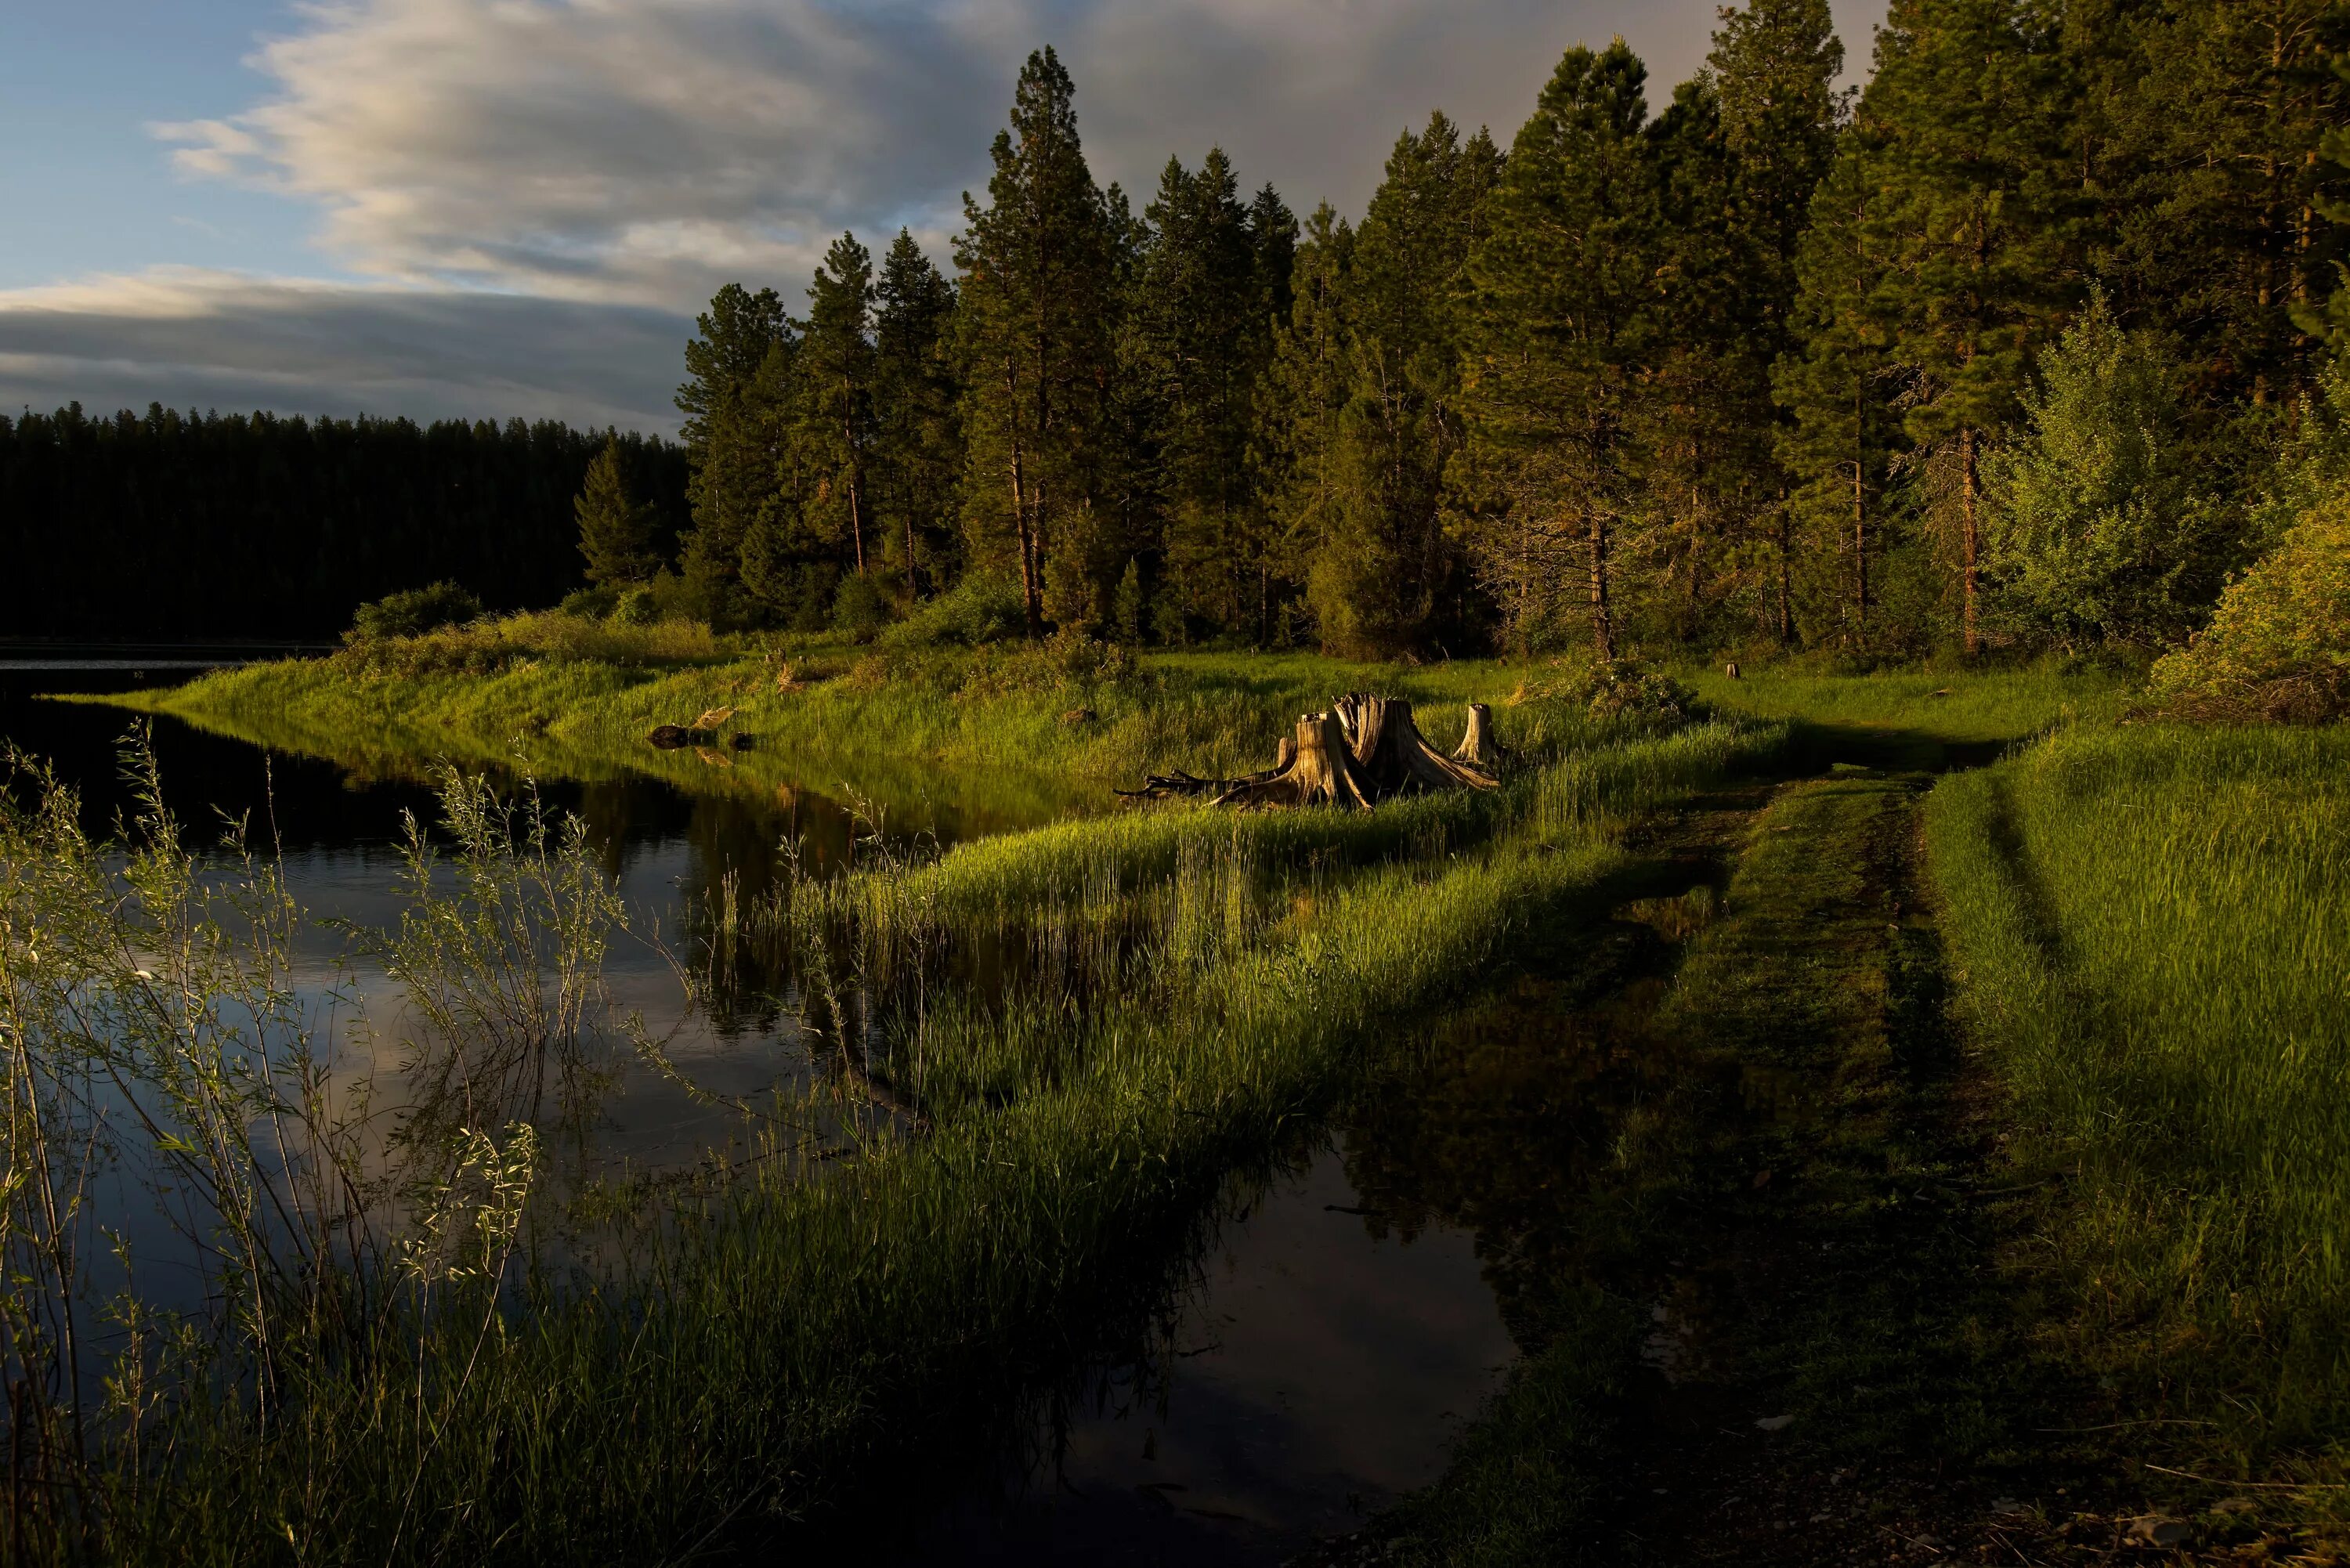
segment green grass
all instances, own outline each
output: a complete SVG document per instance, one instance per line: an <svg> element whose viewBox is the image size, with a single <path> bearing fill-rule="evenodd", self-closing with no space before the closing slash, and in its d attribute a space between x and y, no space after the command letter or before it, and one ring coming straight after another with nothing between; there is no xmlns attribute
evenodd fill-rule
<svg viewBox="0 0 2350 1568"><path fill-rule="evenodd" d="M1227 1172L1269 1157L1367 1067L1395 1021L1472 989L1532 924L1596 903L1625 863L1625 826L1782 753L1784 726L1711 722L1658 736L1525 708L1503 731L1545 762L1503 792L1410 802L1370 815L1137 813L966 845L931 866L877 865L778 910L764 940L785 943L840 1074L775 1111L800 1130L737 1176L604 1203L595 1274L533 1272L509 1312L466 1319L389 1292L349 1344L320 1351L294 1401L257 1427L245 1392L175 1407L168 1460L111 1469L102 1512L112 1554L203 1563L249 1552L256 1518L295 1561L656 1561L699 1542L748 1538L875 1490L891 1460L980 1428L1024 1389L1061 1370L1106 1314L1150 1311ZM1239 661L1177 660L1149 688L1193 717L1131 719L1159 737L1241 731L1355 672L1308 661L1263 673ZM1114 986L978 985L939 959L944 948L1016 919L1026 937L1097 919L1124 931ZM1010 688L970 695L989 667L974 660L948 691L807 693L816 705L966 703L1008 722L1063 699ZM401 701L502 703L501 682L618 681L620 672L586 666L420 680ZM282 692L294 708L333 699L314 670L275 667L221 679L198 692ZM931 932L899 957L923 971L910 1007L877 959L877 926ZM867 1106L860 1085L888 1083L922 1108L919 1132ZM839 1020L853 1014L867 1027L844 1056Z"/></svg>
<svg viewBox="0 0 2350 1568"><path fill-rule="evenodd" d="M2065 1190L2051 1212L2060 1269L2081 1300L2080 1353L2125 1374L2149 1412L2214 1423L2239 1459L2322 1438L2338 1443L2350 1410L2350 736L2337 731L2137 727L2070 731L1991 771L1950 781L1936 793L1929 818L1932 858L1968 1019L2010 1091L2038 1169Z"/></svg>
<svg viewBox="0 0 2350 1568"><path fill-rule="evenodd" d="M2120 716L2135 685L2117 674L2046 665L2028 670L1979 673L1895 672L1857 676L1820 675L1764 666L1750 670L1733 682L1717 666L1680 672L1706 701L1720 708L1760 717L1799 719L1817 724L1912 732L1953 744L2016 741L2064 722L2106 721Z"/></svg>

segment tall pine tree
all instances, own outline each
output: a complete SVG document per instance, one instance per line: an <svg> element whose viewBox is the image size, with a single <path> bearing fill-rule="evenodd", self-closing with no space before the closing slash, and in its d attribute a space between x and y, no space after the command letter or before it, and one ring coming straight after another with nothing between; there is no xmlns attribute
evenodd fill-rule
<svg viewBox="0 0 2350 1568"><path fill-rule="evenodd" d="M894 546L902 542L902 568L909 602L920 595L925 562L934 584L951 555L954 490L962 457L952 349L954 290L906 230L901 230L884 259L876 287L874 367L874 512L877 526Z"/></svg>
<svg viewBox="0 0 2350 1568"><path fill-rule="evenodd" d="M1872 247L1887 266L1875 296L1893 320L1893 360L1914 372L1916 399L1904 419L1907 433L1919 443L1945 443L1952 466L1962 646L1970 654L1981 647L1980 461L1986 441L2016 415L2031 349L2053 329L2079 275L2064 249L2079 182L2065 165L2064 68L2041 13L2014 0L1897 0L1879 38L1877 69L1860 103L1862 129L1877 149L1873 166L1880 182L1867 219Z"/></svg>
<svg viewBox="0 0 2350 1568"><path fill-rule="evenodd" d="M650 510L635 501L623 472L619 438L613 433L591 462L574 506L588 581L598 587L614 587L640 583L650 577L660 562L652 545L653 523Z"/></svg>
<svg viewBox="0 0 2350 1568"><path fill-rule="evenodd" d="M1629 499L1625 447L1649 327L1657 205L1654 170L1644 136L1646 69L1619 38L1602 53L1578 47L1566 52L1514 141L1491 206L1491 233L1471 260L1466 393L1480 472L1495 500L1480 521L1481 561L1519 641L1525 645L1578 598L1594 653L1609 659L1619 652L1613 584L1615 530Z"/></svg>
<svg viewBox="0 0 2350 1568"><path fill-rule="evenodd" d="M994 140L988 206L965 194L966 232L959 238L971 472L964 497L977 557L997 557L1009 533L1031 635L1041 630L1048 611L1081 622L1106 612L1116 569L1098 558L1093 524L1099 431L1111 362L1118 238L1108 201L1093 182L1079 142L1071 78L1050 48L1031 56L1019 78L1010 127Z"/></svg>

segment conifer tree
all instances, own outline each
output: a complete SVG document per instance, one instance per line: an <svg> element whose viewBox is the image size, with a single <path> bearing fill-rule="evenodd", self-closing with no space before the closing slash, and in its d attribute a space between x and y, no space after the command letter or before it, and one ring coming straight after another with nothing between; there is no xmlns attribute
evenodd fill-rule
<svg viewBox="0 0 2350 1568"><path fill-rule="evenodd" d="M1881 182L1868 218L1873 247L1887 269L1875 295L1894 318L1894 360L1915 373L1917 400L1905 415L1906 431L1917 442L1950 442L1956 475L1961 639L1967 653L1981 649L1980 461L1986 441L2015 414L2031 348L2052 328L2068 291L2062 74L2054 39L2036 12L2010 0L1897 0L1879 39L1877 70L1861 101L1860 120L1878 150L1873 165Z"/></svg>
<svg viewBox="0 0 2350 1568"><path fill-rule="evenodd" d="M1251 392L1268 325L1258 320L1260 290L1255 247L1230 162L1212 150L1196 175L1170 158L1155 199L1143 214L1149 232L1138 275L1130 358L1155 421L1151 493L1158 504L1163 564L1159 592L1182 608L1229 628L1242 625L1243 585L1255 576L1257 546L1248 518L1253 498L1245 462Z"/></svg>
<svg viewBox="0 0 2350 1568"><path fill-rule="evenodd" d="M618 433L612 433L589 465L574 509L579 530L579 546L587 565L587 580L598 587L614 587L647 581L660 564L653 548L651 511L633 499L622 470Z"/></svg>
<svg viewBox="0 0 2350 1568"><path fill-rule="evenodd" d="M1446 469L1462 442L1457 296L1471 252L1479 241L1502 159L1482 130L1463 143L1455 126L1439 112L1420 133L1399 138L1352 246L1341 361L1346 394L1323 467L1330 490L1309 572L1308 593L1326 646L1368 654L1411 650L1466 633L1461 558L1444 524Z"/></svg>
<svg viewBox="0 0 2350 1568"><path fill-rule="evenodd" d="M1472 259L1466 397L1480 463L1501 499L1480 527L1485 571L1522 642L1563 607L1557 589L1570 576L1580 579L1590 646L1604 659L1618 652L1613 596L1614 530L1627 503L1624 444L1648 328L1655 207L1654 171L1643 137L1645 68L1619 38L1602 53L1578 47L1566 52L1514 141L1491 204L1491 233Z"/></svg>
<svg viewBox="0 0 2350 1568"><path fill-rule="evenodd" d="M966 232L958 239L972 470L964 498L978 555L996 551L1000 520L1008 518L1029 630L1039 632L1049 608L1074 620L1095 620L1107 607L1108 564L1097 560L1091 527L1103 396L1110 370L1118 237L1110 202L1092 181L1079 141L1070 78L1050 48L1032 55L1020 75L1009 129L995 138L987 207L965 193Z"/></svg>
<svg viewBox="0 0 2350 1568"><path fill-rule="evenodd" d="M2091 262L2119 317L2177 336L2208 408L2282 402L2309 383L2319 367L2320 311L2345 252L2345 167L2317 155L2326 138L2350 120L2350 86L2339 70L2345 16L2336 0L2104 0L2064 8L2074 171L2098 207Z"/></svg>
<svg viewBox="0 0 2350 1568"><path fill-rule="evenodd" d="M874 368L874 514L878 526L890 540L900 540L909 602L920 594L921 560L931 560L933 582L946 549L961 445L952 353L953 288L903 229L884 259L876 288Z"/></svg>
<svg viewBox="0 0 2350 1568"><path fill-rule="evenodd" d="M1355 239L1351 226L1324 202L1305 222L1294 253L1289 310L1274 328L1268 364L1255 389L1250 460L1256 492L1266 516L1265 562L1268 575L1292 588L1304 582L1313 556L1336 526L1343 413L1348 396L1349 292Z"/></svg>
<svg viewBox="0 0 2350 1568"><path fill-rule="evenodd" d="M1898 402L1909 373L1893 361L1891 328L1875 296L1886 268L1872 249L1870 145L1865 133L1848 132L1841 152L1809 204L1811 222L1799 244L1793 327L1796 343L1782 353L1773 369L1774 396L1790 419L1777 432L1777 456L1794 487L1790 501L1795 521L1817 547L1817 557L1841 559L1833 619L1848 641L1867 647L1877 594L1873 574L1886 546L1886 493L1891 462L1902 441Z"/></svg>
<svg viewBox="0 0 2350 1568"><path fill-rule="evenodd" d="M710 619L723 619L735 612L743 546L775 487L780 441L779 422L788 394L797 338L775 291L728 284L716 293L684 355L690 379L676 392L691 469L688 493L691 525L682 539L681 569L696 610Z"/></svg>
<svg viewBox="0 0 2350 1568"><path fill-rule="evenodd" d="M875 295L870 254L847 233L831 244L809 287L810 311L798 355L797 381L800 394L796 431L812 486L811 504L824 514L815 531L847 540L849 566L860 579L868 575L867 546L871 522L866 468L873 440L875 353L870 327Z"/></svg>

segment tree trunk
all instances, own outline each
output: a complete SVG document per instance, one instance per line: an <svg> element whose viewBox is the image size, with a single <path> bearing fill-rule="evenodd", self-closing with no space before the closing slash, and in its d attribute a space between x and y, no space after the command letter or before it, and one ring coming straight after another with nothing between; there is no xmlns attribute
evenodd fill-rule
<svg viewBox="0 0 2350 1568"><path fill-rule="evenodd" d="M1864 470L1862 461L1856 456L1854 465L1853 506L1853 534L1856 561L1856 625L1865 636L1869 607L1869 586L1864 500Z"/></svg>
<svg viewBox="0 0 2350 1568"><path fill-rule="evenodd" d="M1779 617L1778 638L1783 647L1794 647L1798 640L1792 606L1792 517L1783 494L1780 504L1777 534L1778 554L1778 606Z"/></svg>
<svg viewBox="0 0 2350 1568"><path fill-rule="evenodd" d="M1014 504L1026 634L1033 639L1042 633L1040 585L1036 582L1035 557L1028 491L1024 477L1023 451L1015 414L1009 421L1011 475ZM1008 401L1017 408L1016 377L1009 360L1005 365Z"/></svg>
<svg viewBox="0 0 2350 1568"><path fill-rule="evenodd" d="M850 455L848 481L849 503L857 575L861 578L868 576L864 535L862 469L856 444L853 422L845 420L843 428L845 447Z"/></svg>
<svg viewBox="0 0 2350 1568"><path fill-rule="evenodd" d="M1591 624L1595 656L1604 662L1615 658L1608 590L1608 539L1607 518L1605 511L1594 510L1589 524L1589 583Z"/></svg>
<svg viewBox="0 0 2350 1568"><path fill-rule="evenodd" d="M1962 638L1964 652L1972 657L1981 649L1979 620L1978 508L1979 481L1975 430L1969 425L1960 428L1960 446L1961 504L1962 601Z"/></svg>

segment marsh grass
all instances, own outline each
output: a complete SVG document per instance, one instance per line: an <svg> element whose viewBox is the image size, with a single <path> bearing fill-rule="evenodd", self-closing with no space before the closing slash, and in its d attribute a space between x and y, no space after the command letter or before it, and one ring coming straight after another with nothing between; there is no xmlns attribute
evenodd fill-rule
<svg viewBox="0 0 2350 1568"><path fill-rule="evenodd" d="M494 1096L482 1063L557 1053L587 1006L611 906L577 835L556 836L542 811L495 804L478 780L451 779L445 798L459 865L448 888L416 832L412 921L382 947L421 1003L423 1026L408 1043L424 1076L464 1086L460 1115L414 1117L389 1141L374 1125L367 1079L338 1059L334 1025L348 971L321 980L296 945L303 921L275 860L233 834L221 850L199 854L164 805L151 750L136 735L127 755L139 805L120 843L91 837L74 794L26 758L12 756L0 799L0 1047L6 1110L0 1249L11 1286L0 1307L11 1449L6 1527L11 1561L251 1560L263 1539L296 1561L348 1552L338 1486L348 1466L362 1460L381 1486L373 1540L387 1553L419 1532L417 1480L469 1399L486 1344L500 1334L539 1159L536 1128Z"/></svg>
<svg viewBox="0 0 2350 1568"><path fill-rule="evenodd" d="M2350 1395L2350 738L2337 732L2137 728L2068 731L1998 768L1945 783L1929 803L1929 846L1967 1015L2015 1095L2038 1168L2066 1189L2051 1208L2064 1277L2081 1296L2081 1353L2127 1379L2159 1412L2209 1424L2240 1458L2342 1431Z"/></svg>
<svg viewBox="0 0 2350 1568"><path fill-rule="evenodd" d="M442 1089L438 1118L410 1116L412 1141L437 1156L391 1183L358 1147L357 1107L316 1064L228 1074L257 1100L210 1112L214 1128L254 1125L259 1104L298 1125L295 1142L247 1148L218 1134L182 1140L238 1180L317 1180L333 1202L308 1260L288 1270L267 1229L176 1331L208 1346L197 1363L107 1346L141 1415L84 1401L31 1316L9 1343L16 1365L49 1377L41 1453L80 1501L26 1505L28 1557L224 1561L266 1551L292 1561L666 1561L753 1538L867 1493L892 1459L979 1430L1097 1341L1100 1322L1146 1311L1227 1179L1308 1127L1410 1014L1476 988L1528 923L1593 900L1625 864L1620 826L1779 754L1784 728L1718 723L1565 751L1493 798L1431 799L1370 815L1154 813L1079 823L910 860L878 831L845 880L800 879L764 910L717 891L684 976L707 989L762 942L789 982L816 1072L754 1131L754 1156L720 1173L565 1217L598 1237L563 1266L538 1250L545 1085L593 1006L598 948L618 918L576 832L457 779L448 786L449 856L411 836L408 921L361 944L419 999L413 1058ZM85 891L118 873L59 801L11 823L9 887L78 865ZM22 1010L12 1017L21 1106L51 1106L57 1079L114 1049L95 1028L67 1038ZM145 947L160 916L106 903L79 983L114 983L120 953ZM334 1307L293 1319L265 1293L244 1329L218 1326L263 1268L278 1268ZM11 1202L9 1247L71 1294L39 1205ZM258 970L173 981L181 1002L245 987L264 1004L293 1004L265 953ZM11 1159L64 1160L88 1128L39 1123L11 1132ZM953 955L991 943L1010 958L1000 983L980 984ZM265 1422L254 1382L264 1331L281 1374ZM26 893L6 929L60 918L54 895ZM313 1021L273 1061L313 1064L323 1047ZM100 1437L64 1448L68 1417L94 1421ZM237 887L276 888L265 859Z"/></svg>

